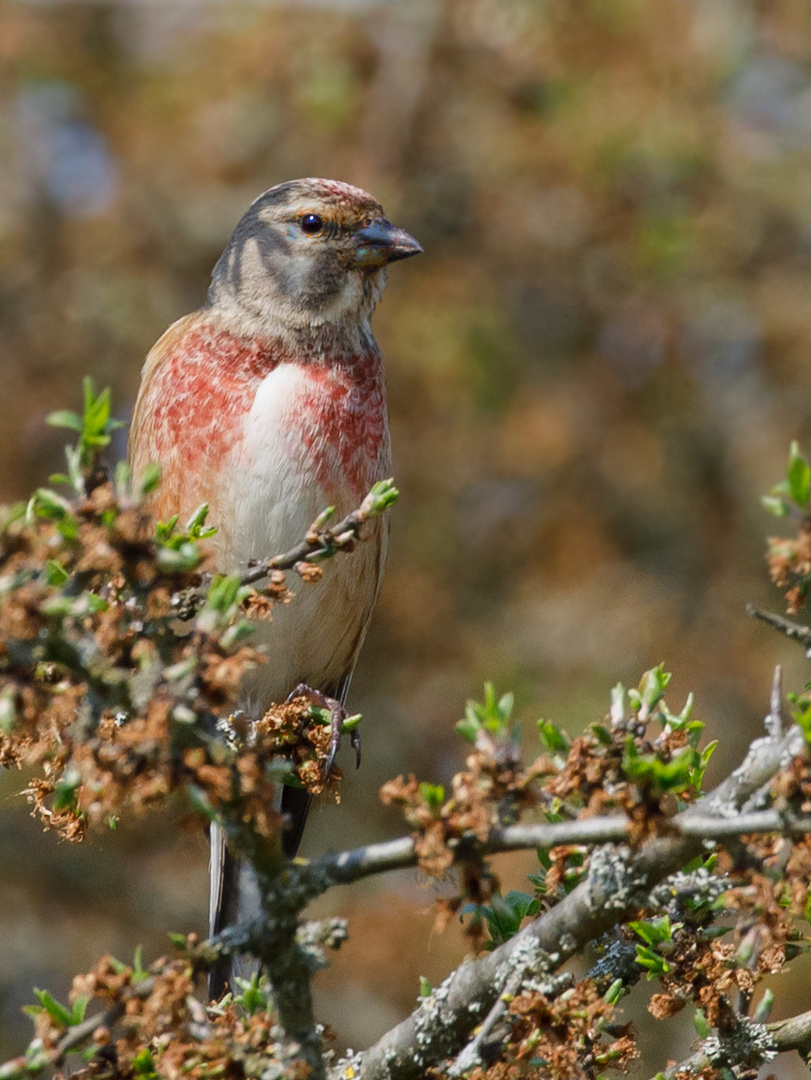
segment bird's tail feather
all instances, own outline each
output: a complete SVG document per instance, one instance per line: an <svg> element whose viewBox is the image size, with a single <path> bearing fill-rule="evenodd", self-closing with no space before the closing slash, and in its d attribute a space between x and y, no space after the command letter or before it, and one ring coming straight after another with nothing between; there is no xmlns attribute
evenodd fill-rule
<svg viewBox="0 0 811 1080"><path fill-rule="evenodd" d="M209 932L212 937L226 927L260 919L262 914L259 889L253 867L248 863L238 859L227 849L223 829L213 822L210 828L210 887ZM304 789L284 786L281 791L277 808L281 810L286 825L282 838L283 851L286 858L294 858L300 846L313 796ZM249 957L236 956L223 959L209 972L208 987L211 1000L217 1000L228 990L235 990L234 977L249 979L259 968L259 963ZM348 691L351 674L345 676L328 696L333 696L343 704Z"/></svg>

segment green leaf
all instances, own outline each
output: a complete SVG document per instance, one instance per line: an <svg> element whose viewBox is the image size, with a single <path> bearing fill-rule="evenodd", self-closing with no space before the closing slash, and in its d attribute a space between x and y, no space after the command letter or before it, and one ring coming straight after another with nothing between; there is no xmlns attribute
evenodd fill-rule
<svg viewBox="0 0 811 1080"><path fill-rule="evenodd" d="M211 527L206 529L205 524L209 510L209 503L202 503L195 511L189 519L185 527L186 533L190 539L194 540L206 538L212 536L217 532L216 528Z"/></svg>
<svg viewBox="0 0 811 1080"><path fill-rule="evenodd" d="M254 972L249 980L236 976L235 981L240 993L234 996L235 1003L239 1005L249 1014L259 1011L270 1011L270 1000L267 981L264 977L260 977L258 973Z"/></svg>
<svg viewBox="0 0 811 1080"><path fill-rule="evenodd" d="M704 774L710 760L718 745L718 740L712 740L700 754L698 762L691 771L690 778L692 784L698 792L701 790Z"/></svg>
<svg viewBox="0 0 811 1080"><path fill-rule="evenodd" d="M492 736L508 736L512 711L514 704L514 694L505 693L501 698L497 698L493 683L487 682L484 688L484 701L480 703L471 700L467 702L463 719L456 723L456 730L461 736L471 742L475 742L480 733L486 733Z"/></svg>
<svg viewBox="0 0 811 1080"><path fill-rule="evenodd" d="M72 515L67 515L57 522L57 529L63 539L69 542L75 540L78 536L78 520Z"/></svg>
<svg viewBox="0 0 811 1080"><path fill-rule="evenodd" d="M618 978L613 982L604 995L604 999L607 1004L614 1005L618 1003L624 995L624 985L622 979Z"/></svg>
<svg viewBox="0 0 811 1080"><path fill-rule="evenodd" d="M537 895L545 895L547 891L546 874L544 873L539 873L537 874L528 874L527 879L534 888Z"/></svg>
<svg viewBox="0 0 811 1080"><path fill-rule="evenodd" d="M81 417L74 412L66 410L59 410L50 413L46 418L46 423L52 426L67 428L80 433L83 429L83 422Z"/></svg>
<svg viewBox="0 0 811 1080"><path fill-rule="evenodd" d="M178 515L174 515L166 521L157 521L155 524L155 532L157 543L166 543L172 536L176 528L179 517Z"/></svg>
<svg viewBox="0 0 811 1080"><path fill-rule="evenodd" d="M399 491L394 485L393 477L374 484L361 507L361 512L367 516L374 516L388 509L399 498Z"/></svg>
<svg viewBox="0 0 811 1080"><path fill-rule="evenodd" d="M666 725L675 730L682 729L689 723L694 703L694 694L690 692L680 713L676 714L671 712L664 700L660 701L660 717L663 727ZM701 731L704 727L703 723L695 721L694 723L699 724L698 730Z"/></svg>
<svg viewBox="0 0 811 1080"><path fill-rule="evenodd" d="M5 735L9 735L12 731L17 718L16 701L16 694L14 688L10 686L0 692L0 732Z"/></svg>
<svg viewBox="0 0 811 1080"><path fill-rule="evenodd" d="M809 500L809 490L811 486L811 466L800 450L797 441L791 443L789 464L786 476L789 493L794 502L801 508L805 508Z"/></svg>
<svg viewBox="0 0 811 1080"><path fill-rule="evenodd" d="M76 769L72 768L62 774L55 786L52 808L57 812L69 809L76 810L76 795L81 783L81 777Z"/></svg>
<svg viewBox="0 0 811 1080"><path fill-rule="evenodd" d="M28 516L31 521L35 515L58 521L68 515L72 516L72 509L70 503L52 490L44 488L38 488L28 503Z"/></svg>
<svg viewBox="0 0 811 1080"><path fill-rule="evenodd" d="M626 713L626 691L624 685L620 682L612 688L610 696L610 715L613 721L617 722L625 717Z"/></svg>
<svg viewBox="0 0 811 1080"><path fill-rule="evenodd" d="M235 575L227 576L217 574L212 581L206 597L206 605L218 613L225 615L230 615L241 597L243 588L239 577Z"/></svg>
<svg viewBox="0 0 811 1080"><path fill-rule="evenodd" d="M195 544L189 541L181 544L176 548L160 547L156 554L157 563L164 571L177 573L190 571L196 568L200 561L201 557L200 551Z"/></svg>
<svg viewBox="0 0 811 1080"><path fill-rule="evenodd" d="M55 1000L47 990L41 990L34 987L34 993L42 1007L55 1023L62 1027L69 1027L76 1023L74 1019L72 1010Z"/></svg>
<svg viewBox="0 0 811 1080"><path fill-rule="evenodd" d="M72 1014L72 1026L78 1025L84 1021L88 1004L90 1000L90 995L79 995L73 1003Z"/></svg>
<svg viewBox="0 0 811 1080"><path fill-rule="evenodd" d="M623 762L623 768L628 778L634 780L639 787L660 794L668 792L680 793L688 786L696 787L703 775L702 756L697 750L689 746L673 755L670 761L664 761L654 754L641 755L631 737L626 740Z"/></svg>
<svg viewBox="0 0 811 1080"><path fill-rule="evenodd" d="M697 1033L701 1039L706 1039L711 1035L712 1030L707 1021L704 1012L700 1009L696 1009L694 1013L693 1021Z"/></svg>
<svg viewBox="0 0 811 1080"><path fill-rule="evenodd" d="M766 510L775 516L781 518L785 518L789 516L791 512L791 507L785 499L777 496L769 495L761 497L761 503Z"/></svg>
<svg viewBox="0 0 811 1080"><path fill-rule="evenodd" d="M796 708L792 710L792 716L802 731L806 744L811 746L811 700L796 700Z"/></svg>
<svg viewBox="0 0 811 1080"><path fill-rule="evenodd" d="M144 1080L157 1080L157 1074L153 1057L149 1048L145 1047L132 1059L131 1067L134 1074Z"/></svg>
<svg viewBox="0 0 811 1080"><path fill-rule="evenodd" d="M419 998L423 999L431 997L433 990L432 985L426 977L420 975L419 980Z"/></svg>
<svg viewBox="0 0 811 1080"><path fill-rule="evenodd" d="M445 798L445 791L443 785L434 785L423 781L419 786L419 792L434 817L438 817L443 805Z"/></svg>
<svg viewBox="0 0 811 1080"><path fill-rule="evenodd" d="M223 632L220 638L220 644L224 649L229 650L234 648L243 641L251 637L255 632L256 624L246 619L241 619L229 627ZM355 719L357 724L360 719L360 714L357 714L357 718L351 717L346 719L345 724ZM351 729L342 726L342 731Z"/></svg>
<svg viewBox="0 0 811 1080"><path fill-rule="evenodd" d="M629 928L648 945L654 946L672 939L672 929L668 914L651 921L632 921L628 923Z"/></svg>
<svg viewBox="0 0 811 1080"><path fill-rule="evenodd" d="M132 968L132 979L134 983L140 982L147 978L149 973L143 966L143 953L142 946L138 945L135 950Z"/></svg>
<svg viewBox="0 0 811 1080"><path fill-rule="evenodd" d="M140 480L140 494L145 495L150 494L156 490L160 484L162 472L161 467L158 463L153 462L147 465L143 471Z"/></svg>
<svg viewBox="0 0 811 1080"><path fill-rule="evenodd" d="M649 981L668 973L671 969L671 965L661 956L651 949L637 944L636 949L636 962L646 970L646 978Z"/></svg>
<svg viewBox="0 0 811 1080"><path fill-rule="evenodd" d="M671 674L665 671L663 663L644 673L637 690L629 690L628 695L635 713L645 710L649 715L662 698L666 688L671 679Z"/></svg>
<svg viewBox="0 0 811 1080"><path fill-rule="evenodd" d="M553 723L540 719L537 724L541 740L548 750L554 753L568 754L570 747L570 742L568 736L563 732Z"/></svg>
<svg viewBox="0 0 811 1080"><path fill-rule="evenodd" d="M48 582L51 586L58 587L71 579L70 573L56 560L48 560L46 563L46 574Z"/></svg>
<svg viewBox="0 0 811 1080"><path fill-rule="evenodd" d="M524 918L537 914L540 909L540 899L536 896L513 890L503 896L498 893L493 894L489 905L466 905L461 914L473 913L486 920L491 937L496 945L502 944L517 933Z"/></svg>
<svg viewBox="0 0 811 1080"><path fill-rule="evenodd" d="M753 1019L756 1024L764 1024L767 1022L773 1006L775 993L770 989L766 988L760 1001L755 1009Z"/></svg>

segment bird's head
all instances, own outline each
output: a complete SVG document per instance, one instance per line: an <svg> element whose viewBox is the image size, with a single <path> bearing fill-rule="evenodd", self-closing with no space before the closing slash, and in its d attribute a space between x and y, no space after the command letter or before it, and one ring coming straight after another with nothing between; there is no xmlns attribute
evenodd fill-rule
<svg viewBox="0 0 811 1080"><path fill-rule="evenodd" d="M260 195L242 217L214 270L207 305L243 332L266 337L332 333L364 327L385 286L385 268L388 263L420 253L423 249L409 234L388 222L380 204L365 191L338 181L307 178L281 184Z"/></svg>

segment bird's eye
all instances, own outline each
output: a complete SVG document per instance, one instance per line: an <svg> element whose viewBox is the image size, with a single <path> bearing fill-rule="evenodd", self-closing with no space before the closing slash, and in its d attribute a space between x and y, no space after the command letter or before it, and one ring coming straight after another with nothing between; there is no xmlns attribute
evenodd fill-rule
<svg viewBox="0 0 811 1080"><path fill-rule="evenodd" d="M315 214L305 214L299 220L299 224L302 231L308 235L314 235L321 231L323 225L323 221L321 217Z"/></svg>

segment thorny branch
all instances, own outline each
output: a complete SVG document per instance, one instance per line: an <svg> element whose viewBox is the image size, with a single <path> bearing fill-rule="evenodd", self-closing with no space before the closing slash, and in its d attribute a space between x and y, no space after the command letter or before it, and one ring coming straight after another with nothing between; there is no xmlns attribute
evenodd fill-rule
<svg viewBox="0 0 811 1080"><path fill-rule="evenodd" d="M648 840L638 853L600 848L593 856L589 875L572 893L497 949L475 963L464 964L411 1015L365 1052L341 1063L330 1075L336 1080L352 1075L359 1080L419 1080L429 1066L458 1054L482 1016L486 1016L518 970L528 977L542 978L552 974L583 947L643 907L652 889L702 850L702 840L694 834ZM686 822L708 815L731 819L750 795L805 748L802 733L796 726L782 739L765 738L754 741L744 762L718 787L680 817Z"/></svg>

